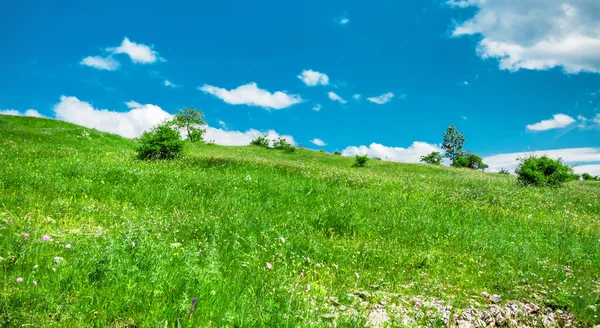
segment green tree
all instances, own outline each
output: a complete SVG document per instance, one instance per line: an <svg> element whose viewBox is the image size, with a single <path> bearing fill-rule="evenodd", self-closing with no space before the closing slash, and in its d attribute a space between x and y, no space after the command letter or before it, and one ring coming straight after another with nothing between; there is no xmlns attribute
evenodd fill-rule
<svg viewBox="0 0 600 328"><path fill-rule="evenodd" d="M443 133L443 143L442 147L445 151L445 156L450 159L451 159L453 163L464 154L462 148L465 141L465 138L462 132L459 132L453 124L447 128L447 131Z"/></svg>
<svg viewBox="0 0 600 328"><path fill-rule="evenodd" d="M143 160L170 159L181 157L184 143L179 132L171 126L170 121L156 126L150 131L144 132L142 136L138 139L139 143L136 149L138 159Z"/></svg>
<svg viewBox="0 0 600 328"><path fill-rule="evenodd" d="M205 130L203 127L205 124L204 117L203 113L199 110L192 108L181 109L174 117L169 123L172 126L178 130L184 131L187 137L187 139L193 142L202 141Z"/></svg>
<svg viewBox="0 0 600 328"><path fill-rule="evenodd" d="M487 164L483 163L482 158L477 155L472 153L467 153L469 154L464 154L460 156L453 161L452 166L457 167L468 168L476 170L484 170L489 167Z"/></svg>
<svg viewBox="0 0 600 328"><path fill-rule="evenodd" d="M420 160L425 163L435 165L440 165L442 161L442 154L441 156L440 152L435 152L435 151L425 156L421 156Z"/></svg>

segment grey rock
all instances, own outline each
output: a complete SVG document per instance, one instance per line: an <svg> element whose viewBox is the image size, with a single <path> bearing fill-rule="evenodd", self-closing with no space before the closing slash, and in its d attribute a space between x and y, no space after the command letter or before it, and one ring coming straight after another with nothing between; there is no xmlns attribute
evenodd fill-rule
<svg viewBox="0 0 600 328"><path fill-rule="evenodd" d="M500 296L496 294L495 294L490 297L489 298L491 302L496 303L496 304L501 302L502 300L501 296Z"/></svg>

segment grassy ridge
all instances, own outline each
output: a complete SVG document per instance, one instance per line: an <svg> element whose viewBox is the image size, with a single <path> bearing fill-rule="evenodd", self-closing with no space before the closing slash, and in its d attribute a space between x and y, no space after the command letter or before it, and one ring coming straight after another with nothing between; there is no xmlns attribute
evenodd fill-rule
<svg viewBox="0 0 600 328"><path fill-rule="evenodd" d="M600 246L600 184L576 182L559 189L517 188L514 177L441 167L372 161L367 168L351 168L353 159L304 150L292 154L250 147L227 147L186 144L186 159L170 162L141 162L134 160L134 141L58 121L0 116L0 271L0 326L33 323L45 326L152 326L179 323L184 326L301 326L321 321L327 298L335 295L343 304L351 290L384 290L405 296L426 295L444 300L458 308L470 304L471 296L484 291L501 294L504 299L525 299L572 311L583 324L600 322L592 305L599 303ZM361 325L361 318L342 318L340 324ZM188 319L192 297L198 298L193 315ZM53 238L43 242L43 234Z"/></svg>

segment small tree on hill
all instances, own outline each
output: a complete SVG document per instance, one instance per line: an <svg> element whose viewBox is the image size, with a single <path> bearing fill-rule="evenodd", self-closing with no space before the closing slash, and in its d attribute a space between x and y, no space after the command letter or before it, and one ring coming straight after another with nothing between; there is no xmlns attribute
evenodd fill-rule
<svg viewBox="0 0 600 328"><path fill-rule="evenodd" d="M553 159L546 156L539 157L531 156L527 158L519 158L520 162L515 172L517 174L519 183L523 185L540 186L558 186L565 182L571 181L575 179L575 175L571 167L562 163L562 159Z"/></svg>
<svg viewBox="0 0 600 328"><path fill-rule="evenodd" d="M355 160L354 166L357 167L364 167L368 161L369 159L368 155L366 154L364 155L356 155Z"/></svg>
<svg viewBox="0 0 600 328"><path fill-rule="evenodd" d="M336 151L332 154L340 156L341 155L343 154L339 151Z"/></svg>
<svg viewBox="0 0 600 328"><path fill-rule="evenodd" d="M193 142L203 141L203 134L205 133L205 129L203 127L205 124L204 117L203 113L199 110L192 108L181 109L168 124L172 125L175 129L184 131L186 135L187 139Z"/></svg>
<svg viewBox="0 0 600 328"><path fill-rule="evenodd" d="M460 157L464 155L462 148L465 141L464 135L456 129L454 125L452 125L447 128L447 131L443 133L443 143L442 147L445 151L445 156L450 159L451 159L453 163Z"/></svg>
<svg viewBox="0 0 600 328"><path fill-rule="evenodd" d="M470 154L463 155L458 157L453 161L452 166L462 168L468 168L476 170L484 170L489 167L487 164L483 163L482 158L475 154L469 153Z"/></svg>
<svg viewBox="0 0 600 328"><path fill-rule="evenodd" d="M510 172L507 170L503 168L501 168L501 169L498 173L502 175L510 175Z"/></svg>
<svg viewBox="0 0 600 328"><path fill-rule="evenodd" d="M285 151L286 152L291 153L295 151L295 147L292 144L288 143L286 139L280 137L276 140L273 140L273 148L276 149L280 149Z"/></svg>
<svg viewBox="0 0 600 328"><path fill-rule="evenodd" d="M250 142L250 145L256 146L264 148L270 148L270 142L265 133L263 136L259 136L255 139Z"/></svg>
<svg viewBox="0 0 600 328"><path fill-rule="evenodd" d="M425 163L435 165L441 165L442 159L442 154L441 156L440 152L435 152L435 151L425 156L421 156L420 160Z"/></svg>
<svg viewBox="0 0 600 328"><path fill-rule="evenodd" d="M138 159L143 160L170 159L174 159L182 156L182 152L184 143L179 132L176 130L168 122L156 126L150 131L146 131L139 139L139 143L136 149Z"/></svg>

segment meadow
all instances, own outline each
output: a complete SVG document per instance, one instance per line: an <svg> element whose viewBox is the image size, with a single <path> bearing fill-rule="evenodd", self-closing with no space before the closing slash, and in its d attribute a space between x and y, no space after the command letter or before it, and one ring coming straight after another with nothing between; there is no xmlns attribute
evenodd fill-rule
<svg viewBox="0 0 600 328"><path fill-rule="evenodd" d="M292 153L255 147L229 147L187 142L184 158L172 161L140 161L135 159L135 141L59 121L0 115L0 326L79 327L244 327L365 326L375 303L385 307L392 326L443 326L448 324L441 315L421 304L435 300L450 305L450 323L468 306L485 306L481 292L501 295L501 304L511 300L534 302L541 306L573 313L579 326L599 325L600 275L600 182L573 181L559 188L518 187L514 176L428 165L370 161L365 168L352 167L354 159L303 149Z"/></svg>

